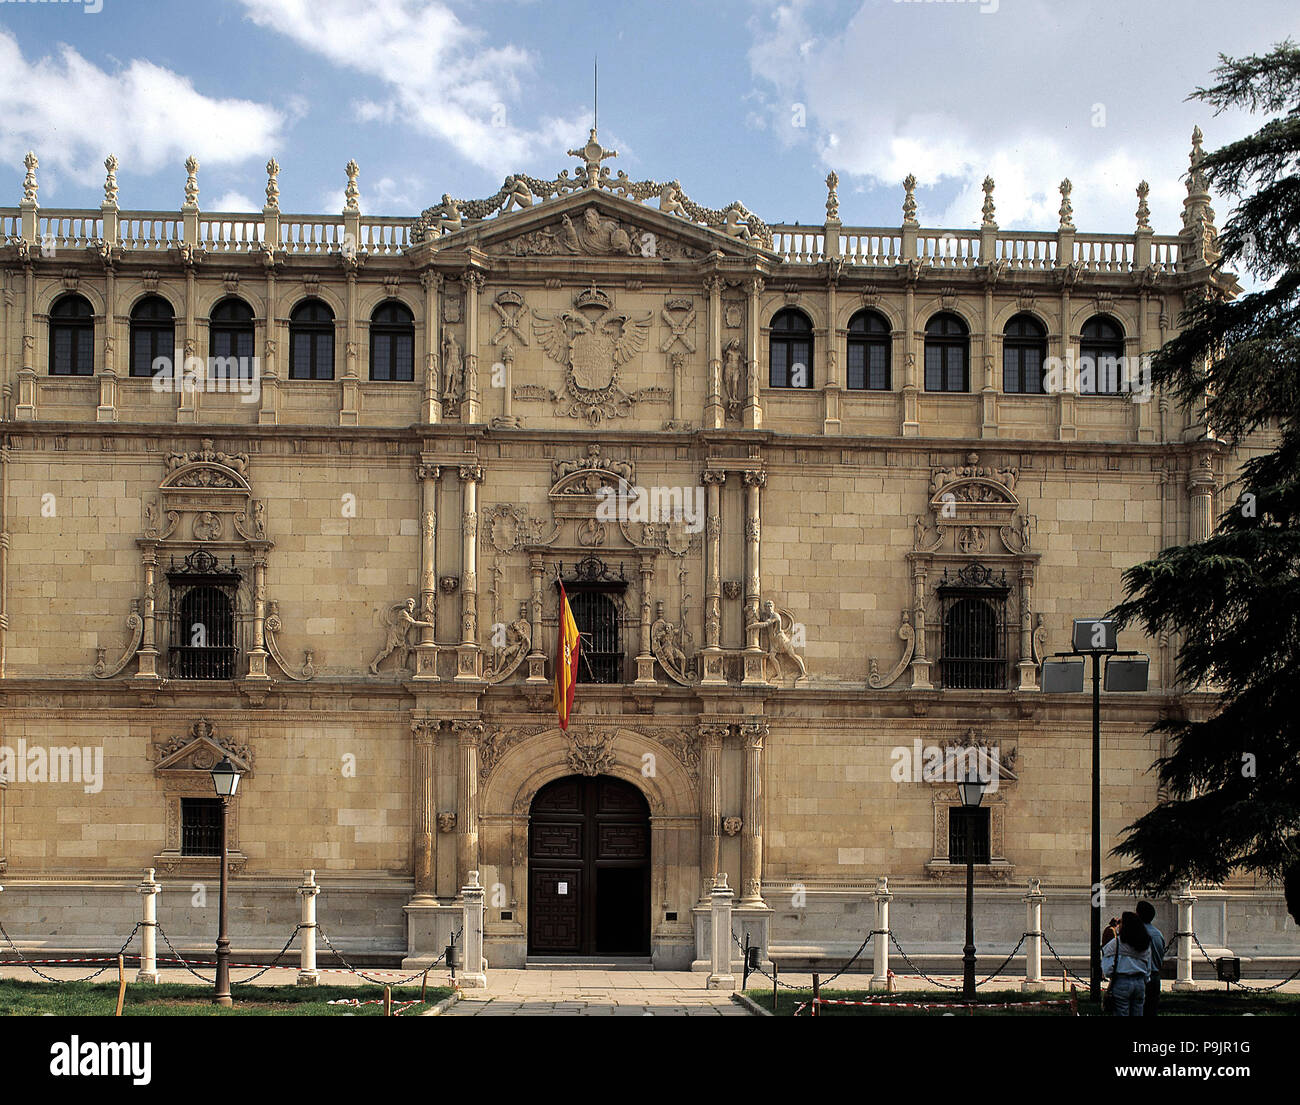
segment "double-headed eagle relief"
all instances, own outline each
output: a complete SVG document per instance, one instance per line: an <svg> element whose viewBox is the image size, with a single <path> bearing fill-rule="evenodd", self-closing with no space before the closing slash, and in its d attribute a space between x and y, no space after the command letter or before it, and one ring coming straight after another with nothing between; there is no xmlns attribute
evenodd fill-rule
<svg viewBox="0 0 1300 1105"><path fill-rule="evenodd" d="M608 418L623 416L642 393L627 394L619 385L619 369L636 355L647 350L652 316L650 311L636 316L616 310L610 296L594 286L576 295L573 308L548 317L533 311L533 332L548 356L566 369L565 394L555 396L561 403L560 411L573 417L581 417L594 426Z"/></svg>

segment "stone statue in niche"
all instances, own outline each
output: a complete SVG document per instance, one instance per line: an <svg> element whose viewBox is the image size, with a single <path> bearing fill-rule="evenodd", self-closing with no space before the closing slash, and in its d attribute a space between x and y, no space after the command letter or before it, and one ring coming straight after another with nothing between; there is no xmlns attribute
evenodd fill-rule
<svg viewBox="0 0 1300 1105"><path fill-rule="evenodd" d="M462 351L454 334L448 332L442 342L443 362L443 392L444 402L452 409L458 404L462 394L461 389L463 366Z"/></svg>
<svg viewBox="0 0 1300 1105"><path fill-rule="evenodd" d="M739 418L744 398L744 376L740 344L738 340L733 339L724 347L722 372L727 414L733 418Z"/></svg>
<svg viewBox="0 0 1300 1105"><path fill-rule="evenodd" d="M410 630L415 627L434 628L433 621L422 621L415 617L416 598L410 598L391 607L387 619L387 636L384 646L369 664L369 670L372 675L378 675L378 665L399 648L403 650L401 667L405 670L412 646L408 643Z"/></svg>

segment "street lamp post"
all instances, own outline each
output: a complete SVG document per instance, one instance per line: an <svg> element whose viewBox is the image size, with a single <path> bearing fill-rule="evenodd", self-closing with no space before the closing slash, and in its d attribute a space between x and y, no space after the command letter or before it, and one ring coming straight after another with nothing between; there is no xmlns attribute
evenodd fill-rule
<svg viewBox="0 0 1300 1105"><path fill-rule="evenodd" d="M1106 655L1105 678L1107 691L1143 691L1147 690L1149 658L1138 652L1118 650L1116 628L1112 618L1074 619L1071 653L1058 653L1043 661L1041 687L1044 693L1079 693L1083 692L1084 656L1092 656L1092 741L1090 885L1090 999L1095 1002L1101 1001L1101 913L1102 907L1100 793L1100 715L1101 659Z"/></svg>
<svg viewBox="0 0 1300 1105"><path fill-rule="evenodd" d="M236 793L241 775L228 756L223 756L222 760L210 770L216 792L221 800L221 824L219 853L220 865L219 888L219 931L216 946L216 970L214 1004L229 1007L233 1004L230 990L229 969L229 941L227 931L227 817L230 800Z"/></svg>
<svg viewBox="0 0 1300 1105"><path fill-rule="evenodd" d="M975 834L973 830L973 817L967 816L966 822L966 933L963 960L963 999L974 1002L976 995L975 969L976 965L976 952L973 933L973 895L975 852ZM963 806L968 812L977 809L981 803L985 782L973 764L968 764L966 776L958 785Z"/></svg>

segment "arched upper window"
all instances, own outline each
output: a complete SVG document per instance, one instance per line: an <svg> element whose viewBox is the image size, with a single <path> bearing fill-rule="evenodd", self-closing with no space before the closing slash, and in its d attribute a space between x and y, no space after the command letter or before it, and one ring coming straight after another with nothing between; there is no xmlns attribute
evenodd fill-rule
<svg viewBox="0 0 1300 1105"><path fill-rule="evenodd" d="M94 372L93 344L94 336L93 310L89 302L81 295L69 294L61 297L51 308L49 315L49 371L50 375L91 376Z"/></svg>
<svg viewBox="0 0 1300 1105"><path fill-rule="evenodd" d="M172 306L166 299L156 295L149 295L139 301L131 311L130 322L130 377L150 377L154 375L154 363L160 358L166 358L169 365L175 356L175 321Z"/></svg>
<svg viewBox="0 0 1300 1105"><path fill-rule="evenodd" d="M849 321L847 355L847 385L848 389L889 390L891 386L891 332L888 322L877 312L865 310L856 313Z"/></svg>
<svg viewBox="0 0 1300 1105"><path fill-rule="evenodd" d="M813 335L811 321L799 310L788 308L780 311L773 317L770 329L769 362L769 383L770 387L795 388L811 388L813 384L812 364L813 350Z"/></svg>
<svg viewBox="0 0 1300 1105"><path fill-rule="evenodd" d="M254 340L253 310L247 303L237 298L227 298L215 306L210 314L209 335L209 376L214 379L253 379Z"/></svg>
<svg viewBox="0 0 1300 1105"><path fill-rule="evenodd" d="M1118 394L1121 389L1124 349L1124 336L1121 328L1112 318L1096 314L1084 324L1081 331L1078 388L1079 394Z"/></svg>
<svg viewBox="0 0 1300 1105"><path fill-rule="evenodd" d="M969 337L966 325L956 314L941 311L930 319L925 330L925 387L927 391L942 392L964 392L969 390Z"/></svg>
<svg viewBox="0 0 1300 1105"><path fill-rule="evenodd" d="M390 300L379 305L372 314L370 325L370 379L384 381L412 381L414 377L414 320L411 311L399 302Z"/></svg>
<svg viewBox="0 0 1300 1105"><path fill-rule="evenodd" d="M290 339L290 359L289 378L294 379L330 380L334 378L334 316L329 307L319 299L306 299L297 305L291 313L289 325Z"/></svg>
<svg viewBox="0 0 1300 1105"><path fill-rule="evenodd" d="M1031 315L1022 313L1013 317L1005 326L1003 344L1003 390L1007 393L1042 393L1044 389L1044 366L1046 358L1046 331L1040 322Z"/></svg>

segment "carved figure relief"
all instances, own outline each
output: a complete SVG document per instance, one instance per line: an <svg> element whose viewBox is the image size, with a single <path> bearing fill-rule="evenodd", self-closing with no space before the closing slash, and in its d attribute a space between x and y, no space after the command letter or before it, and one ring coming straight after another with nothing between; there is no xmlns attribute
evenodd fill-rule
<svg viewBox="0 0 1300 1105"><path fill-rule="evenodd" d="M724 347L722 377L727 416L739 421L745 397L744 370L741 346L737 339L733 339Z"/></svg>
<svg viewBox="0 0 1300 1105"><path fill-rule="evenodd" d="M409 598L402 603L396 604L391 607L386 618L387 632L384 645L369 664L369 670L372 675L378 675L378 665L397 650L402 649L400 669L406 669L412 647L408 640L411 628L421 627L434 628L434 621L421 621L415 617L416 598Z"/></svg>
<svg viewBox="0 0 1300 1105"><path fill-rule="evenodd" d="M795 678L807 678L807 671L805 663L795 650L793 635L795 622L789 611L778 611L771 599L762 603L762 614L757 616L750 614L750 624L768 632L767 657L777 677L781 676L781 660L788 660L797 668L799 675Z"/></svg>

